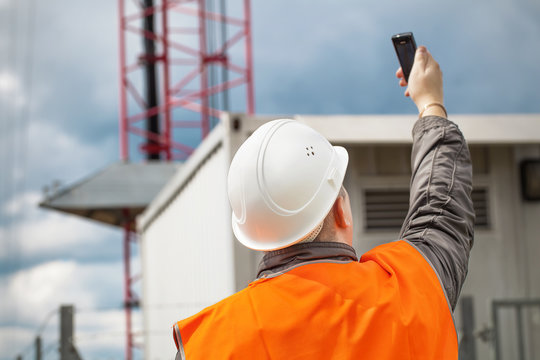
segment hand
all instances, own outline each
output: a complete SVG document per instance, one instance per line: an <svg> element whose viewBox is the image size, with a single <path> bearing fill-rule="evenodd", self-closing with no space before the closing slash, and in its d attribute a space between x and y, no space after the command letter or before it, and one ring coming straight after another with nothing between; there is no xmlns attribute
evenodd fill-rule
<svg viewBox="0 0 540 360"><path fill-rule="evenodd" d="M409 82L405 81L401 66L396 73L396 77L400 78L400 87L408 86L405 92L405 96L411 97L420 112L424 110L424 106L430 103L438 103L443 104L443 87L442 72L438 64L424 46L419 46L416 52L413 66L409 78ZM444 112L438 107L430 107L425 113L425 115L435 115L444 116Z"/></svg>

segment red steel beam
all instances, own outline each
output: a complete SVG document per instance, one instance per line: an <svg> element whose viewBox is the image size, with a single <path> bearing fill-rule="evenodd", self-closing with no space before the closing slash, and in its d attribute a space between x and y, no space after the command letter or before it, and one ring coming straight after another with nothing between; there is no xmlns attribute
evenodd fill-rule
<svg viewBox="0 0 540 360"><path fill-rule="evenodd" d="M207 46L206 41L206 28L205 5L205 0L199 0L199 7L198 11L199 21L199 37L201 58L200 61L200 81L201 93L206 93L208 85L207 68L205 65L206 50ZM210 129L208 106L208 96L202 96L201 99L202 104L201 119L201 127L202 137L205 138L208 134Z"/></svg>

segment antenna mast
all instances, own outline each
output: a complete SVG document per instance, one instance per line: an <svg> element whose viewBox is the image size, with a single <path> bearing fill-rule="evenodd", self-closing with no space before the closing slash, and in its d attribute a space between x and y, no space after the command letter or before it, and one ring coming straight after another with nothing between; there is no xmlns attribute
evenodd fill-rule
<svg viewBox="0 0 540 360"><path fill-rule="evenodd" d="M229 89L245 87L244 109L235 109L250 114L254 114L254 100L250 0L231 0L227 2L230 8L236 9L238 14L226 10L226 0L122 0L118 0L119 22L120 108L119 112L120 158L124 161L136 160L159 161L186 160L219 120L221 113L229 110ZM131 360L133 356L132 350L134 346L131 318L131 310L138 305L138 300L131 288L136 278L131 275L130 259L133 248L136 243L134 233L135 223L128 209L124 209L124 257L125 283L124 300L126 315L126 359Z"/></svg>

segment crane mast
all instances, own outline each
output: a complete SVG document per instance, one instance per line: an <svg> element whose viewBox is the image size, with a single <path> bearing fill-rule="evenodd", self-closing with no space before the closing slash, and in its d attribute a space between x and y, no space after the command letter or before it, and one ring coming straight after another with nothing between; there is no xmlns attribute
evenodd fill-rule
<svg viewBox="0 0 540 360"><path fill-rule="evenodd" d="M229 89L244 87L245 108L233 110L254 114L254 100L250 0L123 0L118 0L119 26L119 68L120 98L119 117L120 157L122 161L163 161L186 160L219 120L221 113L229 110ZM136 245L135 224L129 208L124 210L123 228L124 232L124 304L126 316L126 360L132 360L135 344L131 318L132 311L140 303L132 287L139 277L132 275L131 257ZM228 10L227 5L236 5L237 13ZM243 52L243 56L232 57L231 50L235 55Z"/></svg>

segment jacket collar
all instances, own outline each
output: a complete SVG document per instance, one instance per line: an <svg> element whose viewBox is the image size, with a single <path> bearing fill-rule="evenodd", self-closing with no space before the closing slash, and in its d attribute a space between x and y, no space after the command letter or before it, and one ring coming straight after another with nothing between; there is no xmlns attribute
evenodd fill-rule
<svg viewBox="0 0 540 360"><path fill-rule="evenodd" d="M335 262L345 262L358 261L355 249L345 243L331 242L312 242L296 244L283 249L267 252L262 259L259 265L257 278L266 278L279 275L293 268L307 263L324 261Z"/></svg>

